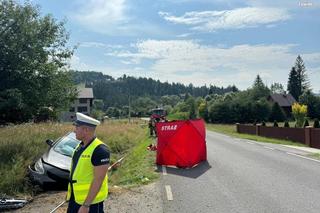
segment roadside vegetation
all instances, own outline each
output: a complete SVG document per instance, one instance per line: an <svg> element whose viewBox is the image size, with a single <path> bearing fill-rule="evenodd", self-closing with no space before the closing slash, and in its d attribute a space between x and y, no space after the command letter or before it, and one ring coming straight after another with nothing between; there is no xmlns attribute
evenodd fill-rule
<svg viewBox="0 0 320 213"><path fill-rule="evenodd" d="M320 153L313 153L315 154L310 154L309 157L313 157L312 158L320 160Z"/></svg>
<svg viewBox="0 0 320 213"><path fill-rule="evenodd" d="M69 131L73 131L73 124L45 123L38 124L24 124L12 126L8 126L0 128L0 154L1 158L0 165L0 195L31 195L35 192L35 188L30 184L27 175L27 167L44 153L48 146L45 142L46 139L56 139ZM155 153L147 151L146 147L152 142L147 133L147 128L138 121L134 121L130 123L126 121L108 121L97 128L97 136L108 145L111 152L111 164L123 156L125 156L122 165L115 170L109 173L110 185L127 186L134 186L147 183L157 178L158 174L154 171Z"/></svg>

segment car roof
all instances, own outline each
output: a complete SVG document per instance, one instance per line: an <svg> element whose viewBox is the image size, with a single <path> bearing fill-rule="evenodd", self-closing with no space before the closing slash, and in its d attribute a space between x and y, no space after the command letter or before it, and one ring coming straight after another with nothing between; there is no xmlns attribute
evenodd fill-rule
<svg viewBox="0 0 320 213"><path fill-rule="evenodd" d="M65 135L65 136L69 137L73 139L77 140L76 137L75 132L70 132Z"/></svg>

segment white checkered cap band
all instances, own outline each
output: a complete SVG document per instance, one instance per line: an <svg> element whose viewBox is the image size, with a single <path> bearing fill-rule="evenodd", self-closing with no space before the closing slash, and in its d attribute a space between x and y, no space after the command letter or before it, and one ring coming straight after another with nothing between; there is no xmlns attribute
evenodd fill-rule
<svg viewBox="0 0 320 213"><path fill-rule="evenodd" d="M76 116L77 119L75 123L81 125L97 126L100 124L100 121L97 120L93 118L78 112L77 111Z"/></svg>

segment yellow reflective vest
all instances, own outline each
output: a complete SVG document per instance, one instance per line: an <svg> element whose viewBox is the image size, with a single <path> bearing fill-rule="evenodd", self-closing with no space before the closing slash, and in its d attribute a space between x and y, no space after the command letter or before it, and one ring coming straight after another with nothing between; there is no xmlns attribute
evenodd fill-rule
<svg viewBox="0 0 320 213"><path fill-rule="evenodd" d="M94 178L94 167L91 162L91 157L95 149L98 145L103 144L100 140L96 138L82 153L79 159L75 169L73 173L72 177L70 177L72 184L73 191L75 200L79 205L83 204L89 192L90 187L92 182ZM103 201L107 198L108 194L108 176L106 175L103 181L100 189L95 198L91 204L95 204ZM69 200L71 196L71 183L69 183L68 187L67 200ZM82 145L78 144L77 148ZM71 171L72 169L72 163L71 165Z"/></svg>

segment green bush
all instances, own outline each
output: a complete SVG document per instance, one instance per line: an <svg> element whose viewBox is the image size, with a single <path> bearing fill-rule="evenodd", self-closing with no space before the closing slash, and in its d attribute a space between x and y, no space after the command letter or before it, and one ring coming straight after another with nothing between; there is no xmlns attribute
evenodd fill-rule
<svg viewBox="0 0 320 213"><path fill-rule="evenodd" d="M266 125L265 121L262 121L262 126L266 126Z"/></svg>
<svg viewBox="0 0 320 213"><path fill-rule="evenodd" d="M278 127L278 124L276 120L275 120L273 124L273 127Z"/></svg>
<svg viewBox="0 0 320 213"><path fill-rule="evenodd" d="M170 113L167 117L168 120L184 120L188 119L189 115L189 113L187 112L176 112L178 113L171 114Z"/></svg>
<svg viewBox="0 0 320 213"><path fill-rule="evenodd" d="M270 121L275 120L280 121L284 121L285 117L285 114L282 109L277 102L275 103L274 103L272 107L271 112L269 119Z"/></svg>
<svg viewBox="0 0 320 213"><path fill-rule="evenodd" d="M305 127L309 126L309 123L307 117L304 122L303 127Z"/></svg>
<svg viewBox="0 0 320 213"><path fill-rule="evenodd" d="M284 124L284 127L289 128L290 126L288 121L286 120Z"/></svg>

